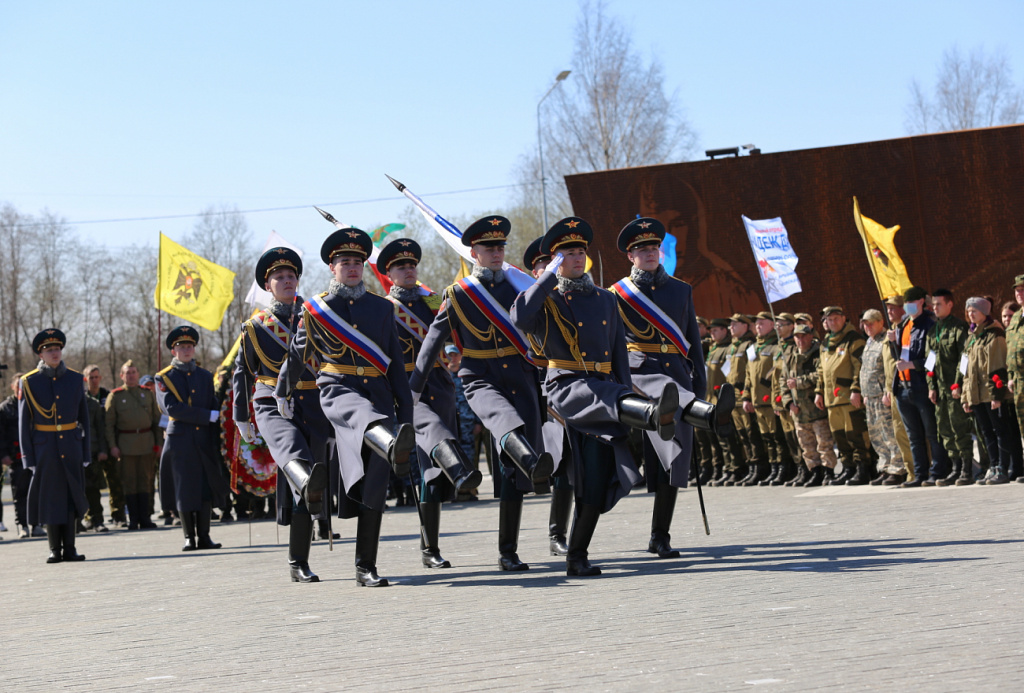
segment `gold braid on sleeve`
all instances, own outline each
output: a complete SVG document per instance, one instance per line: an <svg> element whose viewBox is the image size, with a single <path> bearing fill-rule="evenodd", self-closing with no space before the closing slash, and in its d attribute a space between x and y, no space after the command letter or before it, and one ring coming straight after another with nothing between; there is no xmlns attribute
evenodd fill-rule
<svg viewBox="0 0 1024 693"><path fill-rule="evenodd" d="M482 342L490 341L494 339L494 335L495 329L494 325L489 323L488 329L484 331L476 327L468 320L455 296L454 285L450 285L446 290L447 297L459 318L461 325L467 329L474 337Z"/></svg>
<svg viewBox="0 0 1024 693"><path fill-rule="evenodd" d="M626 327L635 335L638 340L646 341L653 340L656 336L657 332L654 326L647 322L647 329L639 329L630 321L620 301L617 308Z"/></svg>
<svg viewBox="0 0 1024 693"><path fill-rule="evenodd" d="M575 326L562 315L559 310L552 297L549 296L544 302L545 310L554 320L575 361L580 362L584 360L581 353L578 342L578 332ZM544 339L546 344L547 338Z"/></svg>

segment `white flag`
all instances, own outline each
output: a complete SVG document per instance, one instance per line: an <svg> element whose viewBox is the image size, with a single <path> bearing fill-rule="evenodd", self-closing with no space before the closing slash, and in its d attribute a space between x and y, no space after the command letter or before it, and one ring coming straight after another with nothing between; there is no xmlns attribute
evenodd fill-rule
<svg viewBox="0 0 1024 693"><path fill-rule="evenodd" d="M273 297L271 294L258 285L254 279L250 289L246 296L246 302L253 308L257 307L268 308ZM287 247L296 251L301 258L303 254L302 250L287 241L279 235L276 231L272 231L263 249L262 253L274 247Z"/></svg>
<svg viewBox="0 0 1024 693"><path fill-rule="evenodd" d="M802 288L795 270L798 263L798 258L788 241L788 233L781 219L752 220L741 214L755 258L768 302L773 303L800 292Z"/></svg>

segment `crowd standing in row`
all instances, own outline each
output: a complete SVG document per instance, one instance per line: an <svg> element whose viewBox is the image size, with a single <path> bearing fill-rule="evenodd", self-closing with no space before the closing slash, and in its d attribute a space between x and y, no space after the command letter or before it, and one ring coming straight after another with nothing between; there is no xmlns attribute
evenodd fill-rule
<svg viewBox="0 0 1024 693"><path fill-rule="evenodd" d="M498 567L507 572L530 568L517 554L523 494L551 488L551 554L565 556L568 576L599 576L587 555L600 516L643 481L654 496L648 551L664 559L678 556L669 534L678 489L695 479L715 486L857 484L914 486L975 483L972 431L982 443L981 483L1000 484L1021 476L1020 416L1024 334L1020 313L1009 312L1009 334L992 316L992 299L972 296L961 321L949 291L913 289L886 302L887 315L868 309L854 328L839 305L821 310L819 326L811 315L763 312L708 321L695 317L690 286L668 275L658 259L665 228L655 219L632 220L619 234L618 245L633 269L608 290L596 287L585 269L592 229L579 217L564 218L531 244L522 260L537 281L519 286L503 252L512 225L496 214L476 221L462 236L475 261L472 273L435 296L417 283L420 248L411 238L392 241L380 251L375 265L392 283L386 298L368 292L361 278L373 243L360 229L341 228L325 240L320 255L333 274L329 289L304 302L297 296L302 260L290 248L271 248L257 262L256 278L273 296L272 305L245 322L231 382L231 417L242 440L265 442L277 464L277 521L290 527L288 559L292 581L318 582L308 563L315 520L327 539L330 515L356 519L355 577L359 586L386 586L375 565L385 502L397 478L412 491L421 526L421 555L424 568L449 568L438 547L442 503L471 495L482 479L467 435L484 428L498 503ZM172 330L165 343L174 357L147 391L130 361L120 370L124 386L106 394L95 366L78 375L63 364L64 334L44 329L33 342L40 366L12 383L15 394L0 406L0 442L11 470L20 534L45 527L52 562L77 560L75 528L105 531L98 491L107 484L113 522L151 529L157 477L163 508L181 521L185 551L221 548L209 535L215 506L230 516L229 487L219 458L221 407L212 374L194 362L198 332L186 325ZM1024 275L1013 289L1024 300Z"/></svg>

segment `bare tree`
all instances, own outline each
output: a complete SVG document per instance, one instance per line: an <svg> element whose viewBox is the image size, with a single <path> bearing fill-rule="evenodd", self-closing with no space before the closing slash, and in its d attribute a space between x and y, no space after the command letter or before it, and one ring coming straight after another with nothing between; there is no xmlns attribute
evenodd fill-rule
<svg viewBox="0 0 1024 693"><path fill-rule="evenodd" d="M571 209L563 180L564 175L584 172L662 163L685 159L693 153L697 136L678 105L678 93L666 94L662 66L655 56L646 60L634 46L630 32L620 19L607 15L605 0L585 1L580 6L580 13L575 30L575 46L570 77L552 93L550 105L544 105L542 135L549 211L564 217ZM521 159L515 174L522 183L516 204L540 209L540 177L539 154L534 146ZM539 224L525 235L534 237L543 231Z"/></svg>
<svg viewBox="0 0 1024 693"><path fill-rule="evenodd" d="M1014 84L1009 58L1001 48L988 55L982 47L976 47L966 56L955 46L945 51L939 66L933 96L929 98L924 87L915 79L910 86L910 102L906 110L906 128L910 134L921 134L929 132L959 130L1017 123L1024 120L1024 90Z"/></svg>
<svg viewBox="0 0 1024 693"><path fill-rule="evenodd" d="M27 298L29 279L25 261L30 252L31 231L25 227L30 222L10 204L5 204L0 210L0 244L5 250L7 266L0 275L0 302L4 307L4 329L0 330L0 345L3 361L12 365L15 371L23 371L29 362L27 347L31 339L27 322Z"/></svg>

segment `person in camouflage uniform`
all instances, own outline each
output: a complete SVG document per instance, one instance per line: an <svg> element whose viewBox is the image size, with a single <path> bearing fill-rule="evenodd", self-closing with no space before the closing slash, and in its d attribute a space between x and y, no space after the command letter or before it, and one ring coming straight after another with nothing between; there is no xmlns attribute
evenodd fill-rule
<svg viewBox="0 0 1024 693"><path fill-rule="evenodd" d="M951 485L960 481L959 485L973 484L974 448L972 436L973 428L971 420L959 402L953 398L951 386L955 381L969 331L969 325L962 319L953 314L954 303L952 293L945 289L938 289L932 295L932 306L937 322L928 330L926 338L927 369L926 376L929 392L929 398L936 406L936 416L939 438L951 461L951 473L946 477L935 481L937 486ZM932 362L928 368L927 362Z"/></svg>
<svg viewBox="0 0 1024 693"><path fill-rule="evenodd" d="M865 484L871 480L871 463L866 417L860 392L859 374L865 342L859 333L847 322L842 307L828 306L822 312L828 332L822 345L815 405L828 413L829 424L843 463L843 470L834 483L841 485L850 482L854 485Z"/></svg>
<svg viewBox="0 0 1024 693"><path fill-rule="evenodd" d="M888 381L885 365L885 354L890 351L886 337L886 329L881 312L873 308L862 315L862 324L868 337L862 357L860 376L861 393L864 400L870 442L877 453L881 464L881 474L870 483L874 485L899 485L906 480L904 459L896 440L891 404L885 404L883 400L888 390Z"/></svg>
<svg viewBox="0 0 1024 693"><path fill-rule="evenodd" d="M819 379L818 367L820 358L820 345L810 325L799 325L794 330L795 348L787 351L781 363L781 403L793 418L804 461L801 470L806 471L786 485L817 486L832 482L837 461L834 451L834 441L826 413L815 405L815 395Z"/></svg>
<svg viewBox="0 0 1024 693"><path fill-rule="evenodd" d="M1006 331L1007 357L1009 388L1012 395L1019 427L1024 430L1024 308L1014 314ZM1013 289L1015 299L1018 305L1024 306L1024 273L1015 277ZM1018 483L1024 483L1024 477L1018 477Z"/></svg>
<svg viewBox="0 0 1024 693"><path fill-rule="evenodd" d="M766 464L766 455L754 415L745 411L742 407L735 407L733 411L733 423L742 446L747 464L747 475L727 477L722 484L726 486L739 485L746 482L752 477L763 477ZM738 393L745 389L748 350L754 347L754 334L749 330L754 320L749 316L737 313L730 318L730 328L733 338L723 369L727 369L726 380ZM739 468L734 466L733 472L738 472Z"/></svg>
<svg viewBox="0 0 1024 693"><path fill-rule="evenodd" d="M699 479L702 484L711 480L714 470L714 445L712 440L714 436L711 432L695 428L693 449L695 458L690 470L691 481L695 480L697 475L701 475ZM709 331L710 324L708 320L702 317L696 317L698 328L701 339L701 347L706 362L712 341Z"/></svg>
<svg viewBox="0 0 1024 693"><path fill-rule="evenodd" d="M748 360L745 377L745 382L741 397L744 411L755 416L771 468L770 472L766 477L761 468L744 480L743 485L772 485L783 472L781 448L786 443L781 430L781 424L775 415L772 399L772 384L777 355L780 351L777 334L774 328L773 316L767 310L756 314L754 328L757 336L753 349L747 348ZM789 479L783 478L775 486Z"/></svg>
<svg viewBox="0 0 1024 693"><path fill-rule="evenodd" d="M802 464L802 448L796 434L795 422L788 408L782 405L782 391L784 383L781 377L781 362L789 353L797 350L793 334L796 320L794 314L782 312L776 315L775 326L779 341L779 348L776 354L776 365L772 373L773 377L771 399L774 412L781 425L781 432L784 443L781 448L783 463L787 470L785 475L790 478L796 466L801 474L807 473L806 465Z"/></svg>
<svg viewBox="0 0 1024 693"><path fill-rule="evenodd" d="M716 404L720 387L727 382L728 365L732 342L730 327L730 320L726 318L717 318L711 321L709 330L712 340L705 362L708 373L707 400ZM742 478L746 472L746 459L738 433L734 432L724 438L717 435L710 436L714 458L714 475L712 479L712 486L721 486L729 479Z"/></svg>

